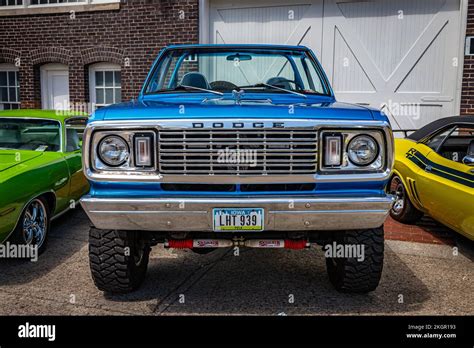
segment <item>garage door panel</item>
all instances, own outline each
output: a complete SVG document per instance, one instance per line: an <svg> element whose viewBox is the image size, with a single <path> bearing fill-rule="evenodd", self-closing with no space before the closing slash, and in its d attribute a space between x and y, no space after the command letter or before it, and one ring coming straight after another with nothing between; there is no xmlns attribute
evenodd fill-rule
<svg viewBox="0 0 474 348"><path fill-rule="evenodd" d="M343 17L376 64L383 77L387 80L403 58L412 47L416 41L447 0L396 0L379 0L377 1L366 1L338 2L337 5Z"/></svg>
<svg viewBox="0 0 474 348"><path fill-rule="evenodd" d="M319 55L321 50L322 28L323 0L312 0L302 1L298 4L290 4L284 0L274 0L272 1L241 1L237 2L225 1L212 1L210 8L210 41L217 43L260 43L275 44L306 45L310 47Z"/></svg>
<svg viewBox="0 0 474 348"><path fill-rule="evenodd" d="M448 17L445 13L438 13L425 29L407 54L399 64L388 80L386 90L395 92L402 82L413 69L415 66L430 47L434 46L438 48L437 54L443 56L457 52L457 50L447 51L448 47L445 45L439 45L438 40L442 42L446 32L452 32L453 25L450 25ZM450 67L445 60L443 65L431 66L431 73L442 75L446 70L450 71ZM426 76L422 76L422 78L426 78Z"/></svg>
<svg viewBox="0 0 474 348"><path fill-rule="evenodd" d="M456 107L460 69L458 59L463 42L460 42L461 12L459 0L303 0L294 5L288 0L266 0L254 1L210 0L210 38L213 43L268 43L305 45L313 49L320 60L332 84L338 100L380 108L393 109L389 116L395 118L394 127L418 128L434 119L458 113ZM417 115L403 114L403 105L413 105L417 107ZM272 68L259 73L264 79L277 72Z"/></svg>
<svg viewBox="0 0 474 348"><path fill-rule="evenodd" d="M375 87L366 72L368 70L363 68L360 62L353 53L345 39L340 32L339 28L335 28L334 35L334 57L338 60L334 62L333 79L332 83L334 91L338 93L351 92L357 93L360 92L375 92Z"/></svg>
<svg viewBox="0 0 474 348"><path fill-rule="evenodd" d="M328 71L338 99L379 108L385 105L392 105L391 115L402 120L393 123L395 127L399 125L418 128L439 117L455 114L455 102L459 69L458 65L454 64L459 51L459 29L460 23L459 12L460 0L410 1L406 0L392 1L388 0L366 1L326 0L325 5L323 36L323 66ZM417 115L408 116L399 112L401 104L417 104ZM372 89L368 88L367 80L371 83ZM427 105L426 98L431 98Z"/></svg>
<svg viewBox="0 0 474 348"><path fill-rule="evenodd" d="M294 32L299 23L310 6L308 5L299 5L295 6L282 6L264 7L217 9L216 12L221 21L216 23L216 31L222 37L222 26L225 26L225 43L252 43L256 42L265 43L280 43L285 42L290 38L288 34ZM288 19L291 15L292 20Z"/></svg>
<svg viewBox="0 0 474 348"><path fill-rule="evenodd" d="M423 93L423 95L430 93L442 93L443 91L444 69L439 69L442 71L433 71L438 69L434 67L442 67L446 66L446 58L444 52L448 37L446 27L445 25L442 30L431 42L429 46L403 80L398 88L394 91L398 93L400 92L405 93L411 92L414 93Z"/></svg>

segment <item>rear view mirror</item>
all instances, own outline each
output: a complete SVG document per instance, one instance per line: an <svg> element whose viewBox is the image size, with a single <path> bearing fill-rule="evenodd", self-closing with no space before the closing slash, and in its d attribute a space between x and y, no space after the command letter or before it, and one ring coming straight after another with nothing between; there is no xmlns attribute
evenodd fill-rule
<svg viewBox="0 0 474 348"><path fill-rule="evenodd" d="M252 60L252 56L250 55L245 55L247 54L242 55L238 53L236 54L227 56L226 59L228 61L236 61L234 60L243 61L248 61Z"/></svg>

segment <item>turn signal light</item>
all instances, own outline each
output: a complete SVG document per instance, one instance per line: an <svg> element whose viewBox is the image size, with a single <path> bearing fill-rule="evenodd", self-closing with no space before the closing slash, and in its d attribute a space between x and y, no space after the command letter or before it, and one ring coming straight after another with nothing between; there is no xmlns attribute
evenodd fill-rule
<svg viewBox="0 0 474 348"><path fill-rule="evenodd" d="M149 134L137 134L134 139L135 155L135 165L139 167L148 167L152 166L153 162L153 158L152 141L153 137Z"/></svg>
<svg viewBox="0 0 474 348"><path fill-rule="evenodd" d="M326 135L324 138L324 166L330 167L331 166L337 166L341 165L341 161L342 135Z"/></svg>

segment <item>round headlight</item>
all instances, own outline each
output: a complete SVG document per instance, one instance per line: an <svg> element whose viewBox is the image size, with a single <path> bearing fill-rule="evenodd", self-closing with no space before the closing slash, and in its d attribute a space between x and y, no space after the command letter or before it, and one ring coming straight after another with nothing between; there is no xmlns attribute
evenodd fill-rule
<svg viewBox="0 0 474 348"><path fill-rule="evenodd" d="M129 150L128 146L126 142L123 138L117 136L111 135L106 137L102 139L98 147L98 154L102 162L110 166L119 166L123 164L128 159L129 155Z"/></svg>
<svg viewBox="0 0 474 348"><path fill-rule="evenodd" d="M355 137L349 142L348 147L348 156L350 161L354 164L358 166L365 166L369 165L374 162L378 155L378 146L376 140L370 136L366 135L360 135Z"/></svg>

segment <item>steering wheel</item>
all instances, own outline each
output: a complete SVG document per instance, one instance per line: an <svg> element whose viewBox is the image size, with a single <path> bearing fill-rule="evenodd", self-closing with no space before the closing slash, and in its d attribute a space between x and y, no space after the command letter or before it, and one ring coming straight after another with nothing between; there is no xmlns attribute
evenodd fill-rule
<svg viewBox="0 0 474 348"><path fill-rule="evenodd" d="M278 85L281 83L292 83L295 85L295 89L298 90L302 90L301 86L300 86L296 80L292 80L282 77L275 77L268 79L266 83L269 84L273 85L277 87L283 88L285 88ZM276 83L270 83L272 79L278 79L278 82Z"/></svg>
<svg viewBox="0 0 474 348"><path fill-rule="evenodd" d="M210 83L210 87L214 90L222 91L223 90L229 90L231 91L235 89L238 89L238 86L230 82L226 81L215 81Z"/></svg>

